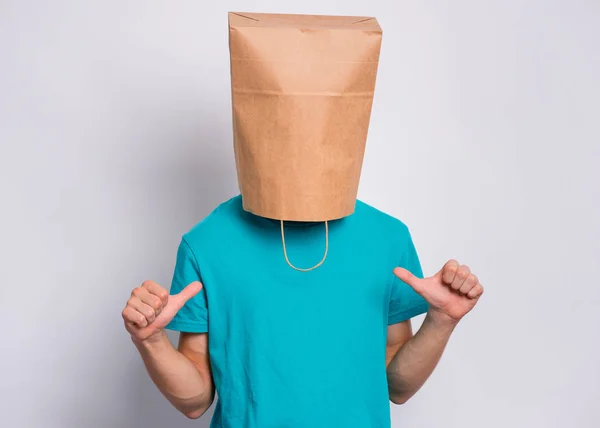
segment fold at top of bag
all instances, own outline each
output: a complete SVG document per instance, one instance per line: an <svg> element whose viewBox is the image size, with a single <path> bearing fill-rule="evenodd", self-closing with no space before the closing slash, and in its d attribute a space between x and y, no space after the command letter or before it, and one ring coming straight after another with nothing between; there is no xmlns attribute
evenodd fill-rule
<svg viewBox="0 0 600 428"><path fill-rule="evenodd" d="M310 30L333 29L340 29L370 31L381 33L382 31L375 17L353 16L306 15L304 14L273 14L261 13L229 12L229 23L230 27L284 27Z"/></svg>

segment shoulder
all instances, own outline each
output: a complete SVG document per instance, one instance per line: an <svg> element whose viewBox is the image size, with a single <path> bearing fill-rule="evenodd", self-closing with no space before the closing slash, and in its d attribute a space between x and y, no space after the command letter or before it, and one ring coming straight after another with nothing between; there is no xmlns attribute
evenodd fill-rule
<svg viewBox="0 0 600 428"><path fill-rule="evenodd" d="M370 248L376 248L382 257L388 257L391 263L398 264L398 258L405 257L408 250L413 247L411 235L408 227L404 222L392 215L376 208L362 201L357 200L354 224L356 225L354 230L358 230L358 234L362 237L364 245Z"/></svg>
<svg viewBox="0 0 600 428"><path fill-rule="evenodd" d="M202 242L202 246L211 245L211 243L222 239L240 217L241 203L241 196L238 195L220 204L209 214L195 225L187 232L183 236L183 240L192 248L197 246Z"/></svg>
<svg viewBox="0 0 600 428"><path fill-rule="evenodd" d="M409 238L410 236L409 228L404 222L390 214L380 210L360 200L357 200L355 211L357 219L361 223L363 227L368 227L391 238L397 239L400 238Z"/></svg>

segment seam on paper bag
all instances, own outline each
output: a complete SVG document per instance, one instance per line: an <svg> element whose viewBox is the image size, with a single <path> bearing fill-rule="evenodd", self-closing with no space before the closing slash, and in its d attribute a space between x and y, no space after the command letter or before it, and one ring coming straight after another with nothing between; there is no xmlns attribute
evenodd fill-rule
<svg viewBox="0 0 600 428"><path fill-rule="evenodd" d="M374 19L373 17L368 17L370 18L367 18L353 22L352 25L363 22Z"/></svg>
<svg viewBox="0 0 600 428"><path fill-rule="evenodd" d="M233 12L230 13L234 15L235 15L258 22L261 20L254 18L238 13L234 12Z"/></svg>

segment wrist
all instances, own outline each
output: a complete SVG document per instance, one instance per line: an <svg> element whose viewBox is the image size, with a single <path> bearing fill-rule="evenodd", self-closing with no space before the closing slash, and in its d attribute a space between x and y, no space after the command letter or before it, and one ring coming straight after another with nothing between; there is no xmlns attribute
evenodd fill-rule
<svg viewBox="0 0 600 428"><path fill-rule="evenodd" d="M161 330L145 339L138 339L132 335L131 338L132 341L137 348L148 349L159 347L164 345L165 341L170 343L165 331Z"/></svg>
<svg viewBox="0 0 600 428"><path fill-rule="evenodd" d="M427 322L438 328L451 331L455 328L459 321L440 311L436 309L430 307L427 313L425 320Z"/></svg>

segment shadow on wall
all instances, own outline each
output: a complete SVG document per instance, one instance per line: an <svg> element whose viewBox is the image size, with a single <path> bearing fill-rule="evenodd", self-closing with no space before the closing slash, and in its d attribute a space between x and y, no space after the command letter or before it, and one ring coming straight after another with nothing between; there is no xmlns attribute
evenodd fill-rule
<svg viewBox="0 0 600 428"><path fill-rule="evenodd" d="M232 143L221 141L222 137L207 135L205 131L202 136L194 137L183 143L184 149L181 155L160 160L160 165L146 165L142 176L147 178L146 184L142 183L139 194L147 201L142 206L156 206L160 204L162 208L157 208L161 214L153 218L154 226L151 225L155 242L164 244L167 249L156 252L151 245L141 251L140 258L145 258L149 266L162 265L160 270L170 277L165 280L163 286L168 289L174 261L177 242L182 234L207 215L220 203L231 197L236 189L233 152L230 159L222 159L223 151L211 150ZM133 359L128 365L131 370L128 380L129 405L125 413L127 418L118 422L124 427L164 427L175 428L184 427L209 428L213 407L198 420L190 420L180 413L164 398L150 379L136 351ZM173 345L177 343L178 336L177 332L168 332Z"/></svg>
<svg viewBox="0 0 600 428"><path fill-rule="evenodd" d="M214 404L202 417L196 420L190 420L178 411L164 398L150 379L138 356L139 364L131 364L132 370L128 388L132 394L128 404L132 407L126 411L128 417L118 422L121 427L126 428L159 428L163 427L174 428L184 428L188 427L203 428L209 428L214 408ZM177 333L170 332L169 336L173 344L177 342Z"/></svg>
<svg viewBox="0 0 600 428"><path fill-rule="evenodd" d="M135 165L134 172L128 172L126 177L137 177L128 182L133 186L126 191L132 198L148 237L136 226L137 233L143 242L134 248L137 274L149 275L167 289L170 283L177 245L181 235L212 211L218 204L233 196L237 190L233 151L228 152L222 148L231 146L231 141L227 141L210 125L211 113L207 112L202 121L206 127L200 131L191 129L177 141L167 137L165 141L154 143L171 149L152 156L150 163L143 159L132 159L130 164ZM118 364L124 364L125 379L111 384L113 388L118 384L124 389L117 394L126 402L118 405L119 416L111 415L111 428L121 427L126 428L138 427L151 428L158 427L181 428L185 427L208 428L212 414L212 408L198 420L190 420L176 410L160 393L149 377L138 354L121 325L122 336L129 343L117 346L117 350L126 349L125 355L120 356ZM177 342L178 333L170 332L169 336L173 344ZM124 267L130 271L125 276L131 277L131 267Z"/></svg>

